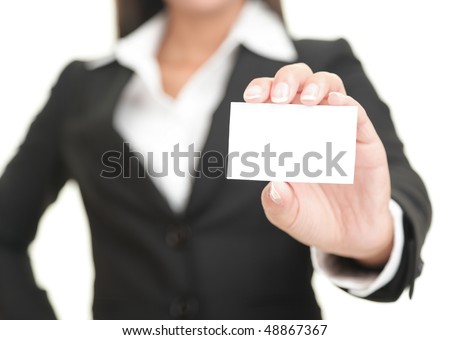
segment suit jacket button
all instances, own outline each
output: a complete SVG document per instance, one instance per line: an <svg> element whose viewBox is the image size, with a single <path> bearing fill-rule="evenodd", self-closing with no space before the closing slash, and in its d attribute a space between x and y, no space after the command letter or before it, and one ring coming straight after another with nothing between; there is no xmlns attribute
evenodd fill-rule
<svg viewBox="0 0 450 340"><path fill-rule="evenodd" d="M189 229L190 228L185 225L177 225L173 226L170 226L166 234L165 240L167 245L174 248L177 248L183 245L186 241L188 237L189 233Z"/></svg>
<svg viewBox="0 0 450 340"><path fill-rule="evenodd" d="M186 319L193 318L197 313L198 315L199 305L198 300L192 297L187 298L177 298L173 300L170 306L170 315L175 318L182 319Z"/></svg>

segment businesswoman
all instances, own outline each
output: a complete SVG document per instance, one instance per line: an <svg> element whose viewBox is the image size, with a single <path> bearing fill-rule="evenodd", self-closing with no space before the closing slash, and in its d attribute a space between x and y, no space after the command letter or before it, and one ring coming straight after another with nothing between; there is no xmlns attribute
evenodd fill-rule
<svg viewBox="0 0 450 340"><path fill-rule="evenodd" d="M73 62L62 73L47 104L36 118L18 152L6 169L0 181L0 317L18 319L55 318L44 291L36 287L26 249L35 236L39 218L67 180L74 179L79 185L90 222L96 275L93 312L96 319L159 319L182 318L213 319L309 319L322 317L311 286L313 266L350 294L377 301L393 301L409 286L411 294L414 281L421 271L420 250L430 223L431 208L424 186L406 159L386 106L381 102L345 40L332 41L290 40L278 16L280 7L277 1L247 0L123 0L118 2L121 38L112 58L90 62ZM165 177L150 176L150 169L163 169L162 153L173 150L175 145L184 151L192 144L203 153L214 150L226 155L230 101L245 101L358 107L355 180L354 185L271 183L226 180L224 174L194 178L187 175L192 165L180 161L179 167L186 175L177 177L172 166ZM111 151L118 151L116 161L124 165L122 173L111 176L111 160L103 156ZM203 159L194 165L203 175L208 171L209 161ZM156 154L150 161L140 155Z"/></svg>

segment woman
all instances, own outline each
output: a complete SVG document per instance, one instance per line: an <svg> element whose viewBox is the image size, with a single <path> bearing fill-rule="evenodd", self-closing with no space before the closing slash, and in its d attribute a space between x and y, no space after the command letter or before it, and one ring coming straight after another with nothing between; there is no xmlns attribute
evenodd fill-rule
<svg viewBox="0 0 450 340"><path fill-rule="evenodd" d="M54 88L50 99L31 127L25 141L0 180L0 318L55 318L44 291L36 288L26 251L35 234L39 218L68 179L75 179L79 185L90 221L96 274L94 307L94 319L158 319L181 318L218 319L309 319L322 317L311 287L312 266L309 246L316 269L324 271L334 282L354 295L378 301L394 301L408 285L411 293L414 280L421 272L420 250L430 223L431 209L424 185L407 161L385 105L380 101L345 41L291 41L274 13L260 1L230 0L198 0L118 1L122 38L113 59L92 63L74 62L65 69ZM194 144L197 151L227 153L229 102L242 100L249 102L299 103L309 105L358 106L357 147L354 185L332 185L227 181L222 173L217 179L202 175L194 180L188 174L193 165L186 162L178 164L185 176L178 176L174 165L166 176L148 176L162 169L163 158L146 159L136 155L160 155L177 145L181 151ZM124 167L119 175L109 176L111 159L104 156L112 151ZM207 173L209 163L203 161L195 165L201 174ZM278 1L270 1L272 8L280 8Z"/></svg>

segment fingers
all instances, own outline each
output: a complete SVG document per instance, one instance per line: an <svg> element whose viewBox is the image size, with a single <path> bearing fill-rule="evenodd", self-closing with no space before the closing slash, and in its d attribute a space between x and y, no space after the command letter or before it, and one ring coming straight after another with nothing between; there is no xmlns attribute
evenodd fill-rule
<svg viewBox="0 0 450 340"><path fill-rule="evenodd" d="M298 94L306 80L313 75L312 70L305 64L299 63L282 67L276 74L274 78L257 78L251 81L244 93L244 100L247 102L261 103L265 102L278 103L290 103L295 102L299 103Z"/></svg>
<svg viewBox="0 0 450 340"><path fill-rule="evenodd" d="M327 72L319 72L315 73L305 64L299 63L282 67L276 74L274 78L256 78L249 84L244 93L244 101L249 102L261 103L265 102L280 103L299 103L307 105L314 105L326 103L329 92L339 92L345 94L345 89L342 81L337 75Z"/></svg>
<svg viewBox="0 0 450 340"><path fill-rule="evenodd" d="M273 79L274 78L256 78L250 82L245 91L243 97L246 102L263 103L269 100Z"/></svg>
<svg viewBox="0 0 450 340"><path fill-rule="evenodd" d="M328 98L329 92L335 92L339 93L346 94L345 88L343 83L339 76L333 73L325 72L317 72L307 79L304 85L303 89L300 94L300 103L305 105L309 105L326 104Z"/></svg>
<svg viewBox="0 0 450 340"><path fill-rule="evenodd" d="M302 63L297 63L299 64L294 64L283 67L277 72L274 78L270 95L271 101L274 103L289 103L293 102L299 92L303 87L305 83L313 74L312 70L306 64Z"/></svg>

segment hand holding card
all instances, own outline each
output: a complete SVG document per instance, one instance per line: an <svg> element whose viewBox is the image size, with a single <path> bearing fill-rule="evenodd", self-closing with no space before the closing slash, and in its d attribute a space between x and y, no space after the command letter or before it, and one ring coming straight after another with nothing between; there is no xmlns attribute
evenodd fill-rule
<svg viewBox="0 0 450 340"><path fill-rule="evenodd" d="M246 101L251 103L294 104L303 104L313 107L319 105L335 106L336 115L342 115L343 123L329 116L322 121L314 120L314 126L310 126L310 131L303 126L297 125L298 119L287 118L281 111L270 137L270 145L275 147L279 153L298 150L303 164L303 168L296 180L280 176L281 181L270 182L262 193L262 203L267 217L273 224L304 244L316 247L324 252L355 259L364 265L375 267L382 267L389 258L393 242L393 223L389 208L390 196L390 181L386 153L383 145L363 107L354 99L346 95L342 82L337 75L323 72L313 73L305 64L295 64L281 68L274 78L257 78L250 83L244 94ZM250 130L246 126L246 135L245 148L255 149L261 142L256 123L255 128ZM251 158L247 157L234 168L229 156L229 176L233 178L248 174L248 169L238 168ZM267 180L277 179L287 166L295 170L295 164L288 164L289 157L284 157L284 166L271 169L277 176L260 178ZM287 140L291 143L302 135L294 136L297 130L313 139L309 141L301 139L301 146L287 146L282 142ZM352 107L356 107L356 134L354 121L350 119ZM269 113L274 118L276 110L264 109L261 118ZM348 109L347 118L344 118L346 109L339 113L339 107ZM239 149L241 147L231 140L231 147ZM236 131L232 120L231 135ZM274 151L266 148L266 155ZM270 165L264 163L256 163L264 167ZM352 183L351 176L354 184L330 184L333 183ZM350 143L349 138L353 139L354 149ZM352 165L353 157L352 150L354 150L354 169ZM262 150L249 150L257 153ZM333 140L340 145L332 144Z"/></svg>

